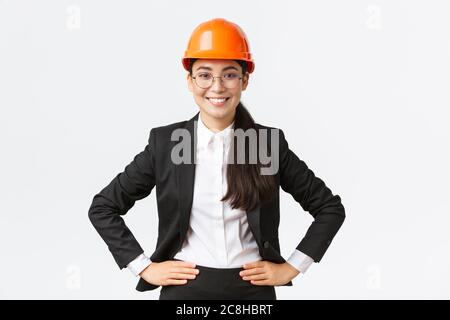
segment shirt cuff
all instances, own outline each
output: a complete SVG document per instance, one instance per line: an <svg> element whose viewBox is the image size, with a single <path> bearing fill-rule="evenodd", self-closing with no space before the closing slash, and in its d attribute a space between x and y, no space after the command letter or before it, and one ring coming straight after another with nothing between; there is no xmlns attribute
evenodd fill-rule
<svg viewBox="0 0 450 320"><path fill-rule="evenodd" d="M296 249L294 251L286 262L287 262L295 268L301 273L305 273L309 267L314 261L312 258L300 251Z"/></svg>
<svg viewBox="0 0 450 320"><path fill-rule="evenodd" d="M140 273L147 267L152 263L150 259L142 253L141 255L140 255L127 265L127 267L135 276L139 276Z"/></svg>

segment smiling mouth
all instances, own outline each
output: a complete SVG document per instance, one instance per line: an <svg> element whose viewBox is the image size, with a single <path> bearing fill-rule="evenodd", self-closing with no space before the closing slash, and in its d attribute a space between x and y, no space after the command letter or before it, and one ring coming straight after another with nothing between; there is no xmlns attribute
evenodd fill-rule
<svg viewBox="0 0 450 320"><path fill-rule="evenodd" d="M221 106L225 104L225 102L229 100L230 98L231 97L217 98L206 97L206 98L212 105L217 106Z"/></svg>
<svg viewBox="0 0 450 320"><path fill-rule="evenodd" d="M225 97L217 98L211 97L206 97L206 99L210 100L208 99L222 100L224 99L227 100L231 97Z"/></svg>

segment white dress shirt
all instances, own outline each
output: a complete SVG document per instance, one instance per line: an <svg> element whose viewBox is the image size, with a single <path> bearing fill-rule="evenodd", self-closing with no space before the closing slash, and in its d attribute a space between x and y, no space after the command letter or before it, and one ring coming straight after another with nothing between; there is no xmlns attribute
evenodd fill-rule
<svg viewBox="0 0 450 320"><path fill-rule="evenodd" d="M193 200L188 231L181 250L173 258L194 263L198 265L216 268L240 268L246 263L262 260L258 250L258 246L249 227L245 210L231 208L228 201L219 201L227 193L227 159L233 134L234 122L229 126L220 132L214 132L207 128L201 119L201 113L197 125L197 139L196 162ZM287 262L303 274L313 262L313 259L295 248ZM142 254L127 266L136 276L151 263L150 259Z"/></svg>

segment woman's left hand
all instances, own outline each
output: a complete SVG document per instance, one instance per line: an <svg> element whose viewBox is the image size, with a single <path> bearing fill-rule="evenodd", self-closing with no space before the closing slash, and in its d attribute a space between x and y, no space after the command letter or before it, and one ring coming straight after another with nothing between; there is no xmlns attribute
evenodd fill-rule
<svg viewBox="0 0 450 320"><path fill-rule="evenodd" d="M300 272L295 268L286 262L281 264L263 260L245 264L243 267L246 270L242 270L239 274L243 279L250 282L255 285L265 285L278 286L283 285L287 283L297 276Z"/></svg>

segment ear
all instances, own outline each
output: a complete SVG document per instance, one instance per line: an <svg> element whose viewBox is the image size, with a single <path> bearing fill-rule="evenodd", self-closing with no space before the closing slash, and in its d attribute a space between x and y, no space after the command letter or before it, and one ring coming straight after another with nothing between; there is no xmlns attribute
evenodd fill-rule
<svg viewBox="0 0 450 320"><path fill-rule="evenodd" d="M188 88L190 92L193 92L193 85L192 80L193 80L188 72L187 76L187 80Z"/></svg>
<svg viewBox="0 0 450 320"><path fill-rule="evenodd" d="M247 71L243 77L242 82L242 91L245 91L248 85L249 81L249 74Z"/></svg>

